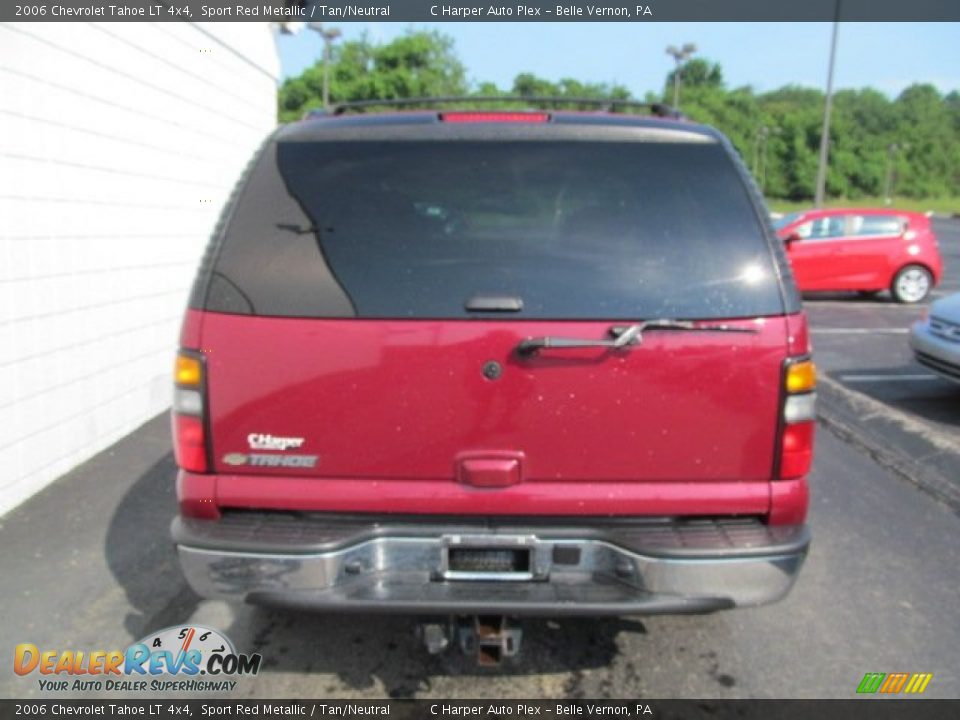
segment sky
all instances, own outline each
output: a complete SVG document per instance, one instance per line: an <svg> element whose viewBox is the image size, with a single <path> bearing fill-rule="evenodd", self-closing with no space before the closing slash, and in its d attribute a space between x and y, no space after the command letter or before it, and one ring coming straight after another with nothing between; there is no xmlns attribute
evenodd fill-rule
<svg viewBox="0 0 960 720"><path fill-rule="evenodd" d="M483 23L461 22L433 23L381 23L349 22L327 26L341 28L345 40L359 39L365 31L372 41L388 41L410 29L438 29L454 38L456 50L472 82L493 81L502 89L509 89L516 74L528 71L552 81L568 76L581 81L623 84L639 99L648 91L660 91L674 61L664 52L667 45L697 44L698 56L720 63L728 88L750 85L760 93L791 84L825 88L831 29L831 23ZM944 93L960 89L960 23L840 23L835 76L835 88L873 87L892 97L914 82L931 83ZM279 45L284 78L297 75L322 55L319 34L305 29L295 36L280 36Z"/></svg>

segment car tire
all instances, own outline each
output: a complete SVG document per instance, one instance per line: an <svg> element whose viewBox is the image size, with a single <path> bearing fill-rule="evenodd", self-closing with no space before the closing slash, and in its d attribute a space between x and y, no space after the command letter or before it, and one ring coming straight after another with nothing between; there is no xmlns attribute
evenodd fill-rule
<svg viewBox="0 0 960 720"><path fill-rule="evenodd" d="M933 285L933 277L929 270L921 265L912 264L903 267L896 273L891 284L890 291L895 301L904 304L913 304L921 302L929 295Z"/></svg>

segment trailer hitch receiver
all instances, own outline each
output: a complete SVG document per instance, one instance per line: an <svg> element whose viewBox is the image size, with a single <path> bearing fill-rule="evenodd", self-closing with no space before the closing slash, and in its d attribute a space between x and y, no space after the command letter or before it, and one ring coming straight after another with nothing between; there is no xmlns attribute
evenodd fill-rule
<svg viewBox="0 0 960 720"><path fill-rule="evenodd" d="M522 639L522 628L505 616L487 616L483 615L460 619L457 626L458 640L461 649L465 654L475 656L479 666L495 667L500 665L505 658L512 657L519 652Z"/></svg>

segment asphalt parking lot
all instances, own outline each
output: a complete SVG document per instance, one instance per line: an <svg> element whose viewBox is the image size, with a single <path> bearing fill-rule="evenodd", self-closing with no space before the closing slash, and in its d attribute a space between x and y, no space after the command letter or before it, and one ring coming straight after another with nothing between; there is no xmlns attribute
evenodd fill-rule
<svg viewBox="0 0 960 720"><path fill-rule="evenodd" d="M916 481L942 499L960 508L960 384L946 380L914 361L908 342L909 329L926 307L897 305L884 293L874 299L845 294L807 295L804 302L810 318L816 361L825 381L821 389L821 415L837 431L847 434L880 461ZM931 295L931 300L960 291L960 220L934 220L945 268L944 279Z"/></svg>
<svg viewBox="0 0 960 720"><path fill-rule="evenodd" d="M0 646L8 654L21 641L52 649L118 649L161 628L194 621L224 630L241 652L261 652L265 664L259 676L240 680L236 697L434 697L438 698L621 697L637 698L816 697L852 698L864 672L933 672L926 697L960 697L960 514L934 487L959 460L960 389L912 363L904 331L921 310L897 306L883 298L868 301L840 296L808 298L818 362L830 385L811 484L814 545L794 592L779 605L700 616L527 622L522 657L497 670L482 669L457 654L429 657L413 636L411 618L317 615L203 601L186 588L168 538L168 524L176 511L166 415L154 420L0 519L0 601L4 610ZM960 290L960 221L936 223L949 274L940 292ZM8 656L0 668L0 694L5 697L44 696L35 679L15 676ZM917 468L937 468L936 477L917 477Z"/></svg>

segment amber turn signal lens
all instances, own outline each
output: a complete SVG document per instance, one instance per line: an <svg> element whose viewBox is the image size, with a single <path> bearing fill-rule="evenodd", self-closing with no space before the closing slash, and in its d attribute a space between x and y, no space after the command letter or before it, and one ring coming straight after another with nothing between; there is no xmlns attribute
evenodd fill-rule
<svg viewBox="0 0 960 720"><path fill-rule="evenodd" d="M790 364L786 369L785 384L785 388L788 393L800 393L812 391L816 385L816 370L815 365L810 359Z"/></svg>
<svg viewBox="0 0 960 720"><path fill-rule="evenodd" d="M199 359L181 354L176 357L175 374L175 381L177 385L194 386L200 386L202 378L202 367Z"/></svg>

